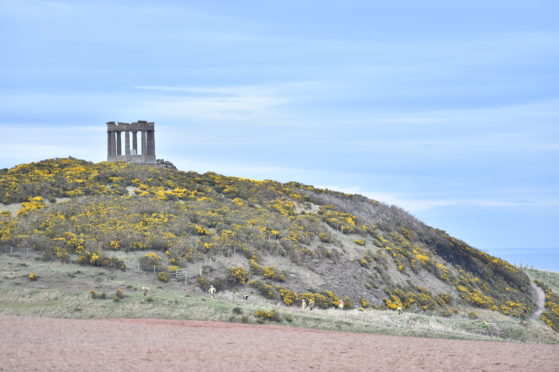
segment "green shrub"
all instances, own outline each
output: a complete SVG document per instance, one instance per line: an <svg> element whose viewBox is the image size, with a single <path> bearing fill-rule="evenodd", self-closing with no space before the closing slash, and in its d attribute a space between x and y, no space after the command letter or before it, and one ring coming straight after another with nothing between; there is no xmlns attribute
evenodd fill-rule
<svg viewBox="0 0 559 372"><path fill-rule="evenodd" d="M315 302L315 306L320 308L325 309L332 307L337 307L340 299L334 292L330 291L324 291L320 293L308 292L298 294L300 300L304 299L308 304L311 299Z"/></svg>
<svg viewBox="0 0 559 372"><path fill-rule="evenodd" d="M361 307L365 309L369 307L370 304L369 303L366 298L361 298L360 301Z"/></svg>
<svg viewBox="0 0 559 372"><path fill-rule="evenodd" d="M281 272L273 266L269 266L265 267L261 265L252 257L249 262L250 262L250 272L255 275L263 275L265 278L274 280L280 282L285 282L285 274Z"/></svg>
<svg viewBox="0 0 559 372"><path fill-rule="evenodd" d="M140 257L139 262L141 265L152 266L160 266L162 263L162 257L157 254L153 252L149 252Z"/></svg>
<svg viewBox="0 0 559 372"><path fill-rule="evenodd" d="M344 305L344 309L346 309L351 310L349 309L354 309L354 305L352 299L348 296L344 296L343 299Z"/></svg>
<svg viewBox="0 0 559 372"><path fill-rule="evenodd" d="M249 278L249 274L244 268L240 267L230 267L229 269L228 267L227 279L232 283L243 285L247 283Z"/></svg>
<svg viewBox="0 0 559 372"><path fill-rule="evenodd" d="M267 283L255 280L253 280L249 282L249 286L256 289L262 296L268 299L280 300L280 296L279 293L275 290L273 286Z"/></svg>
<svg viewBox="0 0 559 372"><path fill-rule="evenodd" d="M227 280L223 278L218 277L211 280L209 284L214 286L215 289L219 291L226 289L228 286L228 282Z"/></svg>
<svg viewBox="0 0 559 372"><path fill-rule="evenodd" d="M167 273L165 272L159 272L157 275L158 279L163 282L167 282L169 281L169 277Z"/></svg>
<svg viewBox="0 0 559 372"><path fill-rule="evenodd" d="M444 308L442 312L441 310L441 316L446 317L451 317L453 313L452 309L451 309L447 307L448 308Z"/></svg>
<svg viewBox="0 0 559 372"><path fill-rule="evenodd" d="M209 285L206 278L202 276L199 276L197 279L198 286L203 290L206 291L209 289Z"/></svg>
<svg viewBox="0 0 559 372"><path fill-rule="evenodd" d="M234 307L232 310L233 313L239 315L243 313L242 309L239 307Z"/></svg>
<svg viewBox="0 0 559 372"><path fill-rule="evenodd" d="M270 311L260 310L259 310L255 312L255 316L257 320L257 322L261 324L267 321L281 322L281 318L279 312L278 312L274 309Z"/></svg>
<svg viewBox="0 0 559 372"><path fill-rule="evenodd" d="M124 261L113 257L104 256L102 252L92 252L88 251L79 255L77 259L77 263L84 265L88 265L107 268L111 268L125 270L126 268Z"/></svg>
<svg viewBox="0 0 559 372"><path fill-rule="evenodd" d="M173 273L180 269L180 267L176 265L170 265L167 270L172 273Z"/></svg>
<svg viewBox="0 0 559 372"><path fill-rule="evenodd" d="M250 268L250 272L255 275L263 275L264 273L264 267L259 264L254 258L251 258L249 261Z"/></svg>
<svg viewBox="0 0 559 372"><path fill-rule="evenodd" d="M332 241L332 237L328 234L324 232L319 232L318 234L318 238L319 238L321 242L327 243L331 243Z"/></svg>
<svg viewBox="0 0 559 372"><path fill-rule="evenodd" d="M106 294L103 292L98 292L95 290L89 290L89 292L91 296L92 299L106 299Z"/></svg>
<svg viewBox="0 0 559 372"><path fill-rule="evenodd" d="M280 294L282 300L285 305L290 306L297 302L298 298L298 295L293 291L289 289L287 289L276 287L276 290L278 290Z"/></svg>
<svg viewBox="0 0 559 372"><path fill-rule="evenodd" d="M264 277L270 279L281 282L284 282L286 278L285 274L281 273L278 269L272 266L269 266L264 268L264 274L263 272Z"/></svg>

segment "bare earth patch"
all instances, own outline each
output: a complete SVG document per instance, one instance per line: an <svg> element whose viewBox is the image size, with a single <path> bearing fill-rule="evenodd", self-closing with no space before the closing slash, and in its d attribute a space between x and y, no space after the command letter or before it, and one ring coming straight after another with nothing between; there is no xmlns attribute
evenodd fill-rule
<svg viewBox="0 0 559 372"><path fill-rule="evenodd" d="M418 338L312 330L270 325L253 325L218 322L136 319L83 320L0 316L0 370L5 371L145 371L150 370L173 371L283 371L287 370L302 371L314 370L327 371L422 371L559 371L559 345L485 342Z"/></svg>
<svg viewBox="0 0 559 372"><path fill-rule="evenodd" d="M537 304L538 308L537 309L532 316L532 319L539 319L540 315L545 311L545 294L543 290L538 286L535 283L531 282L531 286L536 294L537 298Z"/></svg>

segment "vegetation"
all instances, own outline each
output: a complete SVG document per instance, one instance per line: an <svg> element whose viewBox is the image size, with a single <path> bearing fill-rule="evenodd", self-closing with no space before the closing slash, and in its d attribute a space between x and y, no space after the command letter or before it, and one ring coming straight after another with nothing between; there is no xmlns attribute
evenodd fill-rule
<svg viewBox="0 0 559 372"><path fill-rule="evenodd" d="M542 313L541 318L543 322L557 332L559 332L559 294L556 293L541 280L536 279L535 283L544 290L545 296L545 309L547 310Z"/></svg>
<svg viewBox="0 0 559 372"><path fill-rule="evenodd" d="M228 269L228 278L230 282L237 284L243 285L247 283L248 281L249 275L247 271L241 267L232 267Z"/></svg>
<svg viewBox="0 0 559 372"><path fill-rule="evenodd" d="M40 254L27 256L25 252L17 252L13 254L0 254L0 267L8 268L0 278L0 315L37 316L72 318L153 318L207 320L252 323L258 323L257 311L263 310L267 313L277 312L277 321L264 315L263 322L309 328L428 337L497 341L513 341L547 343L559 343L559 335L542 322L529 319L525 321L490 310L449 305L448 312L414 313L409 307L400 315L394 311L378 308L373 305L369 308L343 311L332 307L301 310L300 301L294 306L287 306L283 303L270 302L251 292L248 302L240 296L232 296L235 290L218 292L216 299L210 299L207 294L191 284L187 285L178 281L160 282L156 275L143 273L131 268L125 271L108 269L94 266L79 266L41 260ZM29 272L40 273L40 280L36 282L26 279ZM475 312L478 318L470 319L469 312ZM146 287L150 288L148 295L144 295ZM315 297L316 293L305 296Z"/></svg>
<svg viewBox="0 0 559 372"><path fill-rule="evenodd" d="M269 311L264 310L260 310L256 311L255 316L258 323L264 323L267 321L281 322L281 318L277 310L273 309Z"/></svg>
<svg viewBox="0 0 559 372"><path fill-rule="evenodd" d="M268 180L260 181L208 173L201 174L127 163L92 163L70 157L25 164L0 171L0 203L21 203L18 212L13 215L6 210L0 212L0 246L35 250L46 260L80 264L89 267L125 270L132 265L154 273L165 286L180 268L197 268L195 276L190 276L204 291L212 285L219 290L241 287L254 289L261 297L292 306L312 299L319 308L335 307L341 297L346 307L394 309L400 307L407 311L433 313L447 312L450 306L467 306L519 317L534 311L529 280L523 271L502 260L475 249L439 230L428 227L400 209L358 196L323 190L295 182L283 183ZM213 265L215 257L228 257L233 263Z"/></svg>
<svg viewBox="0 0 559 372"><path fill-rule="evenodd" d="M169 277L167 273L163 272L158 272L157 276L159 280L163 282L167 282L169 281Z"/></svg>

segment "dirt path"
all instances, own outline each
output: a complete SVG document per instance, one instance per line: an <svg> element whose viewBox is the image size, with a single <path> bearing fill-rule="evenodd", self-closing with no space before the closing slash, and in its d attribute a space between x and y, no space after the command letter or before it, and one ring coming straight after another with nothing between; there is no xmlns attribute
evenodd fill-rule
<svg viewBox="0 0 559 372"><path fill-rule="evenodd" d="M147 371L151 370L172 371L349 371L547 371L559 371L559 345L485 342L418 338L312 330L270 325L253 325L212 322L145 319L81 320L0 316L0 371Z"/></svg>
<svg viewBox="0 0 559 372"><path fill-rule="evenodd" d="M545 294L543 290L538 286L535 283L531 282L531 287L533 288L537 295L537 304L538 308L534 313L531 318L536 320L539 319L540 315L545 311Z"/></svg>

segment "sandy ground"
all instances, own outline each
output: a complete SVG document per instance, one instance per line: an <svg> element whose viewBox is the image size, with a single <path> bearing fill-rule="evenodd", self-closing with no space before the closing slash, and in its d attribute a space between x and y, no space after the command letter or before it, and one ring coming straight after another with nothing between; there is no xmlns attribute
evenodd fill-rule
<svg viewBox="0 0 559 372"><path fill-rule="evenodd" d="M484 342L418 338L312 330L270 325L253 325L213 322L139 319L78 320L0 316L0 370L7 371L248 371L495 371L559 371L559 345Z"/></svg>

